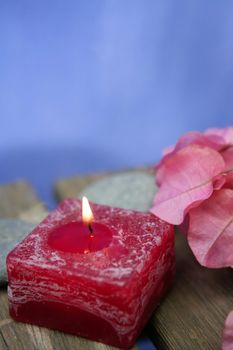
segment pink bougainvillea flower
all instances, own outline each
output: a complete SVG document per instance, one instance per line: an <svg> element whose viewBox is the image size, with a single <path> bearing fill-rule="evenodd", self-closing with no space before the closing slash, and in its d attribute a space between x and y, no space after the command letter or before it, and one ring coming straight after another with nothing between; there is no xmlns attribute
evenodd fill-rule
<svg viewBox="0 0 233 350"><path fill-rule="evenodd" d="M224 140L225 146L233 145L233 126L228 126L230 127L222 128L210 128L205 131L204 134L211 137L213 136L214 137L218 136L223 138Z"/></svg>
<svg viewBox="0 0 233 350"><path fill-rule="evenodd" d="M215 191L211 197L203 202L199 207L189 211L189 227L188 236L187 236L189 245L198 261L201 265L212 268L231 267L233 266L233 189L222 189L218 191Z"/></svg>
<svg viewBox="0 0 233 350"><path fill-rule="evenodd" d="M163 148L162 155L165 156L173 152L175 148L175 145L173 145L166 147L164 150Z"/></svg>
<svg viewBox="0 0 233 350"><path fill-rule="evenodd" d="M229 147L223 151L222 150L221 154L225 162L225 171L227 172L231 170L233 170L233 146L232 146L230 147Z"/></svg>
<svg viewBox="0 0 233 350"><path fill-rule="evenodd" d="M225 322L223 334L222 346L222 350L233 350L233 311L231 311L228 316Z"/></svg>
<svg viewBox="0 0 233 350"><path fill-rule="evenodd" d="M195 144L201 146L209 147L216 150L220 150L221 148L225 143L225 139L220 135L210 135L206 134L206 135L200 132L196 131L191 131L181 136L176 144L175 149L177 151L191 144Z"/></svg>
<svg viewBox="0 0 233 350"><path fill-rule="evenodd" d="M203 147L196 145L189 145L175 153L166 162L163 173L163 182L155 197L151 212L166 221L172 224L178 225L182 223L185 215L192 208L198 205L204 200L210 197L215 187L215 180L217 177L217 188L220 188L219 184L222 181L220 176L225 167L225 163L221 155L216 151L208 147Z"/></svg>
<svg viewBox="0 0 233 350"><path fill-rule="evenodd" d="M190 132L182 136L175 145L168 148L164 151L162 159L156 167L156 182L160 187L155 197L151 212L172 224L178 225L187 238L189 244L195 256L201 265L212 268L233 267L233 126L221 129L215 128L207 129L204 133L196 132ZM233 350L233 310L227 318L223 335L222 350Z"/></svg>
<svg viewBox="0 0 233 350"><path fill-rule="evenodd" d="M181 136L175 146L171 146L167 148L163 151L163 157L161 161L155 166L156 172L156 181L159 186L162 184L164 177L164 172L167 162L175 153L189 145L197 145L211 148L218 151L225 146L225 139L220 135L206 135L200 132L195 131L191 131Z"/></svg>
<svg viewBox="0 0 233 350"><path fill-rule="evenodd" d="M226 188L233 189L233 173L228 173L230 174L225 175L225 182L223 187Z"/></svg>

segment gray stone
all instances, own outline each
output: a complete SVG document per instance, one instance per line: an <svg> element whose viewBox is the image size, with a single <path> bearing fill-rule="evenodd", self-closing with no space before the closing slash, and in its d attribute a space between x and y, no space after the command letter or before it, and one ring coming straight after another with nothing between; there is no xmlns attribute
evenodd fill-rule
<svg viewBox="0 0 233 350"><path fill-rule="evenodd" d="M153 198L156 192L155 179L153 175L146 173L142 171L137 171L121 174L110 175L107 177L99 180L88 186L79 194L79 197L85 196L92 201L96 203L102 204L129 209L143 211L148 211L152 204Z"/></svg>
<svg viewBox="0 0 233 350"><path fill-rule="evenodd" d="M6 262L6 256L26 235L28 233L36 226L31 223L16 219L0 219L0 285L3 285L7 283Z"/></svg>

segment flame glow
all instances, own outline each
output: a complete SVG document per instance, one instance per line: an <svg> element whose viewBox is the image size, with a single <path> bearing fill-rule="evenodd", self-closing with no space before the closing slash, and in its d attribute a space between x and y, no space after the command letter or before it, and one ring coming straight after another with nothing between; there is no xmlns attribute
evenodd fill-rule
<svg viewBox="0 0 233 350"><path fill-rule="evenodd" d="M82 200L82 218L83 222L87 224L88 225L90 225L92 222L94 218L93 213L90 206L88 199L85 197L83 197Z"/></svg>

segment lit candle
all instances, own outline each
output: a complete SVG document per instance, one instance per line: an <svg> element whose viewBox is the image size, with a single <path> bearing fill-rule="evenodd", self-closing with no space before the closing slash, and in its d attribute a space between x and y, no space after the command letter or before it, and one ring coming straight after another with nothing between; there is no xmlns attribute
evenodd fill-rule
<svg viewBox="0 0 233 350"><path fill-rule="evenodd" d="M97 251L109 246L112 239L112 234L110 229L105 225L101 223L94 221L94 216L89 203L86 197L83 197L82 202L82 220L74 220L70 221L64 225L60 225L53 230L50 234L48 240L49 245L53 248L62 251L74 253L88 253Z"/></svg>
<svg viewBox="0 0 233 350"><path fill-rule="evenodd" d="M91 227L94 218L93 213L90 206L88 199L84 196L82 199L82 219L85 224L88 225L88 226L90 233L91 238L93 236L93 232L92 225Z"/></svg>
<svg viewBox="0 0 233 350"><path fill-rule="evenodd" d="M91 209L85 197L82 202L76 199L67 199L25 238L7 257L7 265L9 285L8 292L10 314L15 320L43 326L75 334L126 349L132 345L150 317L154 309L171 284L174 274L174 232L173 227L150 214L109 207L91 203Z"/></svg>

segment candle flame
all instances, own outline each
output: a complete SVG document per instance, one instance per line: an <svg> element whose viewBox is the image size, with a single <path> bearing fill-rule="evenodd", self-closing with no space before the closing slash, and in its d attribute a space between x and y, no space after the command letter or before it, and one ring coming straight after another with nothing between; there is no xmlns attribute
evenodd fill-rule
<svg viewBox="0 0 233 350"><path fill-rule="evenodd" d="M85 197L83 197L82 200L82 219L85 224L90 225L93 221L94 218L93 213L90 206L88 199Z"/></svg>

